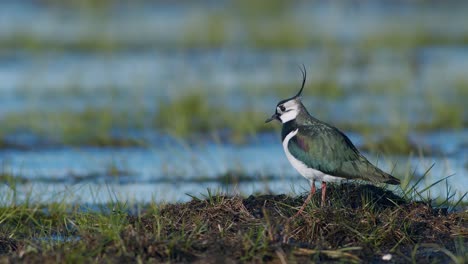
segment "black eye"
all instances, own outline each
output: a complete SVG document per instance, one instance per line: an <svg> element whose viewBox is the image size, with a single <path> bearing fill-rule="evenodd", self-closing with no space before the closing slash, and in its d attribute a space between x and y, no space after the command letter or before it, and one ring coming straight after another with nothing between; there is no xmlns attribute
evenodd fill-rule
<svg viewBox="0 0 468 264"><path fill-rule="evenodd" d="M280 105L279 107L282 112L283 112L287 109L283 106L285 105Z"/></svg>

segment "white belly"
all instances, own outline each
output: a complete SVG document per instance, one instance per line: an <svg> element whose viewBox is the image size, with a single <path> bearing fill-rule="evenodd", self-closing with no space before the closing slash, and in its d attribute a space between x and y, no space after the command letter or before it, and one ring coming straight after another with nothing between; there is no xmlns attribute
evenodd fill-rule
<svg viewBox="0 0 468 264"><path fill-rule="evenodd" d="M310 180L324 181L327 182L339 181L343 180L343 178L330 175L324 173L318 170L312 168L308 168L303 162L295 158L290 152L287 146L291 138L293 138L298 132L298 128L288 134L285 138L283 142L283 148L285 152L286 156L291 164L301 175Z"/></svg>

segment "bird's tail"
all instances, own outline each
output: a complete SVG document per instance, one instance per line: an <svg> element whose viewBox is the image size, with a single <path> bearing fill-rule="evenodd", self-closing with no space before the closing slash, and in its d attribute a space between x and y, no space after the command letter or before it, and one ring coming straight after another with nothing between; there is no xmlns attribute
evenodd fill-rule
<svg viewBox="0 0 468 264"><path fill-rule="evenodd" d="M375 182L384 183L394 185L398 185L400 184L400 180L397 178L387 173L376 167L372 166L373 170L372 168L369 179L370 181Z"/></svg>
<svg viewBox="0 0 468 264"><path fill-rule="evenodd" d="M400 184L400 180L397 178L387 173L376 167L374 167L375 169L375 173L374 173L377 177L379 182L394 185L398 185Z"/></svg>
<svg viewBox="0 0 468 264"><path fill-rule="evenodd" d="M360 164L359 171L361 175L363 175L362 179L372 182L377 183L384 183L394 185L399 185L401 181L397 178L383 171L369 162L364 156L360 156Z"/></svg>
<svg viewBox="0 0 468 264"><path fill-rule="evenodd" d="M398 185L400 184L400 180L397 178L389 174L385 173L387 177L387 179L383 182L385 183L393 185Z"/></svg>

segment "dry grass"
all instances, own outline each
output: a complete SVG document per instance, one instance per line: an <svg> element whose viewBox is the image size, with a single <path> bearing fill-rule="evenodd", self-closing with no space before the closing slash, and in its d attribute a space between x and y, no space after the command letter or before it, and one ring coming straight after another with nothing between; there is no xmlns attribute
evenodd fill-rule
<svg viewBox="0 0 468 264"><path fill-rule="evenodd" d="M53 243L31 238L33 233L24 231L8 236L8 227L15 222L11 219L3 222L0 234L0 262L35 262L40 261L44 263L63 262L183 262L213 263L220 262L272 262L276 263L293 262L381 262L384 254L391 253L393 263L409 262L416 260L424 262L462 262L467 257L468 215L462 212L455 213L420 202L410 202L386 190L368 185L345 185L329 187L329 205L320 208L317 194L303 215L288 221L305 197L291 197L284 195L271 195L251 196L247 198L209 194L202 199L194 198L191 202L180 204L155 204L145 207L141 213L135 214L126 213L125 206L113 205L111 213L85 213L36 215L40 220L33 221L36 217L22 218L18 216L13 218L32 229L39 226L36 222L49 223L51 227L48 234L64 234L78 239Z"/></svg>

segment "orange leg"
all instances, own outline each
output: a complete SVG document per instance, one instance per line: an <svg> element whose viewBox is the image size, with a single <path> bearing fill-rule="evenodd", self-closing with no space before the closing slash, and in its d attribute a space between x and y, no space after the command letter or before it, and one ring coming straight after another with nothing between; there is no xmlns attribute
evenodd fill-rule
<svg viewBox="0 0 468 264"><path fill-rule="evenodd" d="M308 196L299 210L294 216L289 219L291 219L296 217L302 213L305 208L305 207L310 201L313 195L315 194L316 190L315 184L315 180L313 180L311 184L311 188L310 192Z"/></svg>
<svg viewBox="0 0 468 264"><path fill-rule="evenodd" d="M325 205L326 191L326 182L322 181L321 190L321 206L323 207Z"/></svg>

